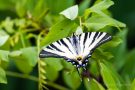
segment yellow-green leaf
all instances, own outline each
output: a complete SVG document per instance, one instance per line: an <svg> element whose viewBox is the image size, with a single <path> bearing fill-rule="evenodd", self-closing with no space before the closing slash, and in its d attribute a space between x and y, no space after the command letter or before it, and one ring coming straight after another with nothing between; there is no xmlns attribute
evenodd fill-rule
<svg viewBox="0 0 135 90"><path fill-rule="evenodd" d="M74 20L78 15L78 5L74 5L74 6L68 8L60 13L61 14L65 16L67 18L71 20Z"/></svg>
<svg viewBox="0 0 135 90"><path fill-rule="evenodd" d="M0 83L2 83L7 84L7 80L5 71L3 71L5 70L0 67Z"/></svg>
<svg viewBox="0 0 135 90"><path fill-rule="evenodd" d="M94 79L91 79L89 82L86 78L85 80L85 86L87 90L105 90L103 86L98 82Z"/></svg>
<svg viewBox="0 0 135 90"><path fill-rule="evenodd" d="M118 86L117 88L117 83L114 78L112 74L111 75L111 71L107 68L105 64L101 63L100 64L101 70L101 74L104 82L108 89L111 90L119 90Z"/></svg>

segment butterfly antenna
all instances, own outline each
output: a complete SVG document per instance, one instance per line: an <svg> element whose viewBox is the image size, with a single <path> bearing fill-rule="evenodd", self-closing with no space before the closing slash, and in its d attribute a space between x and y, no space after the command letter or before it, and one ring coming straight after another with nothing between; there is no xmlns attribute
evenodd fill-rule
<svg viewBox="0 0 135 90"><path fill-rule="evenodd" d="M75 36L76 35L74 31L72 35L73 36Z"/></svg>
<svg viewBox="0 0 135 90"><path fill-rule="evenodd" d="M82 78L79 72L79 68L76 68L79 75L81 82L82 80Z"/></svg>

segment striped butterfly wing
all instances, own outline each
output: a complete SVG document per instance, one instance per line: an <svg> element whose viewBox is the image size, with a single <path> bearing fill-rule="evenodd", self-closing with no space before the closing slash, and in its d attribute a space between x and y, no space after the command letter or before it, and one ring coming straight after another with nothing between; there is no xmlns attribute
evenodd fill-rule
<svg viewBox="0 0 135 90"><path fill-rule="evenodd" d="M71 42L72 40L71 41L72 37L66 37L68 38L64 38L57 41L49 45L41 51L39 57L41 58L50 57L63 58L67 60L70 59L72 60L73 58L74 60L76 55L75 50Z"/></svg>
<svg viewBox="0 0 135 90"><path fill-rule="evenodd" d="M43 58L48 57L65 58L63 59L69 60L73 60L75 61L77 56L82 56L82 58L86 58L89 57L96 48L102 44L110 40L111 40L112 37L108 34L104 32L89 32L87 33L83 33L79 35L74 35L70 37L64 38L53 43L49 45L41 51L39 57Z"/></svg>
<svg viewBox="0 0 135 90"><path fill-rule="evenodd" d="M81 54L82 56L88 58L86 57L90 57L93 52L97 47L106 42L112 39L112 38L108 33L104 32L87 32L89 33L85 33L81 34L79 39L80 41L81 50Z"/></svg>

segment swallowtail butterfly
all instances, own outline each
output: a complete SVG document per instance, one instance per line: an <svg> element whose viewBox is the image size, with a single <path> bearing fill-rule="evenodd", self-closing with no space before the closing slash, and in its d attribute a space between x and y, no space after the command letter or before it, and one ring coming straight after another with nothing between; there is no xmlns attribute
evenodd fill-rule
<svg viewBox="0 0 135 90"><path fill-rule="evenodd" d="M88 63L88 58L90 58L93 52L97 47L106 42L110 40L111 40L112 37L107 33L105 32L86 32L88 33L83 33L78 35L74 35L70 37L64 38L52 43L52 44L49 45L44 48L43 49L40 53L39 56L41 58L46 58L50 57L63 58L68 62L70 62L74 65L75 65L78 71L80 67L81 69L81 67L85 69Z"/></svg>

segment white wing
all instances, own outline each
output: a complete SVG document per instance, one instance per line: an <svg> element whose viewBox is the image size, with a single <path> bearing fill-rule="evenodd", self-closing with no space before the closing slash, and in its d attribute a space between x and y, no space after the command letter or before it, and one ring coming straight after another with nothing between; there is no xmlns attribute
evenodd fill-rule
<svg viewBox="0 0 135 90"><path fill-rule="evenodd" d="M67 37L69 38L64 38L53 43L48 46L41 51L39 57L43 58L48 57L55 57L69 59L75 59L76 57L76 53L74 48L72 44L72 39L71 41L72 37Z"/></svg>
<svg viewBox="0 0 135 90"><path fill-rule="evenodd" d="M101 45L101 44L106 42L112 38L110 35L104 32L89 32L87 33L83 33L79 35L74 35L71 37L64 38L53 43L48 46L41 51L39 57L43 58L48 57L55 57L68 59L72 60L76 60L76 57L79 56L86 57L91 54L93 54L90 52L93 52L96 48L97 47Z"/></svg>
<svg viewBox="0 0 135 90"><path fill-rule="evenodd" d="M110 40L111 40L112 37L107 33L103 32L87 32L89 33L84 33L80 35L79 36L81 51L80 55L82 55L84 57L88 56L89 54L93 54L92 53L97 47L106 42Z"/></svg>

